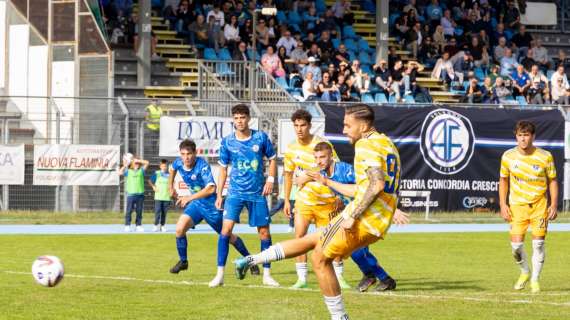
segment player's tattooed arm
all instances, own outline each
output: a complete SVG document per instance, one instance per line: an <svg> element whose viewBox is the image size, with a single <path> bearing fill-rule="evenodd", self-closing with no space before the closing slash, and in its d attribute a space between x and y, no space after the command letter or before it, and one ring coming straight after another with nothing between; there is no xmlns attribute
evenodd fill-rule
<svg viewBox="0 0 570 320"><path fill-rule="evenodd" d="M377 167L369 167L366 172L368 178L369 184L361 200L356 206L354 210L350 216L355 219L361 216L364 212L374 201L378 196L384 187L384 174L381 168Z"/></svg>

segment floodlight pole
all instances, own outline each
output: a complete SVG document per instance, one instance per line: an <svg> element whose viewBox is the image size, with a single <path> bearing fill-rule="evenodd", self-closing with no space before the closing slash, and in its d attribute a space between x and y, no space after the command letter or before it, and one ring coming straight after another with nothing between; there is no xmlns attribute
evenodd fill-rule
<svg viewBox="0 0 570 320"><path fill-rule="evenodd" d="M256 33L257 18L257 14L260 13L265 16L274 16L277 12L277 8L263 8L261 9L256 9L253 11L252 24L252 53L250 71L250 99L253 103L256 99L256 86L257 82L255 78L256 66L256 55L257 57L256 42L257 38Z"/></svg>
<svg viewBox="0 0 570 320"><path fill-rule="evenodd" d="M375 63L379 63L380 60L387 60L388 54L389 23L389 0L376 0L376 59Z"/></svg>
<svg viewBox="0 0 570 320"><path fill-rule="evenodd" d="M148 86L151 82L151 67L152 63L151 50L151 40L152 42L151 31L152 27L151 22L151 0L139 0L138 29L138 34L139 40L138 49L136 53L137 59L137 86Z"/></svg>

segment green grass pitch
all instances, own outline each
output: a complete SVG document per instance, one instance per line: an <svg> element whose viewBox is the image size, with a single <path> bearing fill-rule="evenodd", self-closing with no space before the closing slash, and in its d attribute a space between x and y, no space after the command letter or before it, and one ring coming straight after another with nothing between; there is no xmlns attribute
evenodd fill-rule
<svg viewBox="0 0 570 320"><path fill-rule="evenodd" d="M259 277L248 276L244 281L235 280L231 263L226 270L226 287L211 289L206 286L214 275L216 267L216 235L189 235L189 253L190 269L177 275L168 274L168 269L177 259L174 236L161 234L130 234L106 236L0 236L0 319L279 319L328 319L328 313L318 290L315 275L310 273L311 290L287 290L296 278L293 260L273 264L273 276L284 288L263 288ZM542 292L533 296L528 289L518 293L510 289L519 274L512 260L507 233L465 233L461 234L390 234L387 239L372 246L373 251L392 276L398 280L397 290L388 294L360 294L352 290L343 293L347 310L352 319L568 319L570 315L569 233L553 233L548 236L546 263L541 280ZM62 258L66 269L65 279L55 288L45 288L35 284L30 273L31 264L36 257L43 254L52 254ZM352 261L345 263L347 280L355 286L361 275ZM253 234L243 237L251 251L257 251L260 243ZM276 235L273 240L285 240L291 235ZM237 256L235 250L231 249L229 262ZM527 241L527 255L531 253Z"/></svg>

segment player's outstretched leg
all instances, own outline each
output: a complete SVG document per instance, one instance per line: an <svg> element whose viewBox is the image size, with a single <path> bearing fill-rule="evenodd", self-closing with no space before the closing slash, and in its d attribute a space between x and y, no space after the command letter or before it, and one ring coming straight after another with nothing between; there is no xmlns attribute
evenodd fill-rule
<svg viewBox="0 0 570 320"><path fill-rule="evenodd" d="M377 291L383 291L394 290L396 287L396 281L388 275L388 274L379 263L374 255L369 251L369 247L365 247L359 249L352 253L351 257L363 274L363 277L357 287L358 291L362 292L366 291L379 280L379 282L375 289Z"/></svg>
<svg viewBox="0 0 570 320"><path fill-rule="evenodd" d="M188 270L187 247L187 240L186 233L189 228L194 225L192 218L188 215L182 214L177 222L175 234L176 234L176 245L179 257L179 261L170 269L170 273L176 274L183 270Z"/></svg>
<svg viewBox="0 0 570 320"><path fill-rule="evenodd" d="M294 239L282 242L272 246L258 254L252 255L235 260L234 262L236 270L236 275L239 280L244 279L249 268L254 265L262 264L294 257L306 253L314 248L317 244L320 233L313 233L299 239Z"/></svg>
<svg viewBox="0 0 570 320"><path fill-rule="evenodd" d="M532 257L532 265L531 286L531 290L533 293L537 293L540 291L539 280L540 274L544 264L545 258L545 245L544 247L545 242L544 238L532 239L533 254Z"/></svg>
<svg viewBox="0 0 570 320"><path fill-rule="evenodd" d="M514 290L520 290L524 289L530 277L530 272L527 259L527 256L524 249L524 238L523 237L515 239L511 239L511 243L513 256L515 260L515 263L519 266L521 273L517 281L514 286Z"/></svg>
<svg viewBox="0 0 570 320"><path fill-rule="evenodd" d="M271 247L272 243L271 237L269 229L269 226L261 226L263 227L258 227L258 231L260 239L261 245L261 252ZM277 287L280 286L278 282L271 277L270 270L270 261L263 263L263 284L265 285Z"/></svg>

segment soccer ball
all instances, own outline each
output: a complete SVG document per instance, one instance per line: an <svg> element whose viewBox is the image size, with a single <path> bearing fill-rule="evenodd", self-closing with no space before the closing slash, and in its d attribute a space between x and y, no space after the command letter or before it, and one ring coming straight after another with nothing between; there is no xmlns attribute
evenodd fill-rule
<svg viewBox="0 0 570 320"><path fill-rule="evenodd" d="M32 266L32 273L34 278L37 283L43 286L48 287L53 287L57 285L63 278L64 274L64 268L62 263L60 259L54 256L39 256L34 262Z"/></svg>
<svg viewBox="0 0 570 320"><path fill-rule="evenodd" d="M123 160L124 164L128 166L128 164L129 166L134 157L133 154L129 153L127 153L123 155Z"/></svg>

